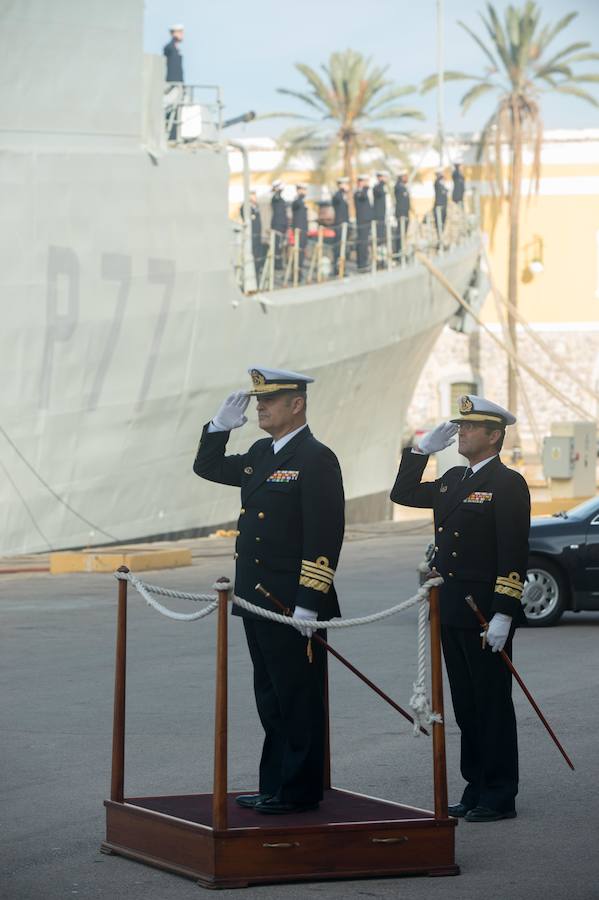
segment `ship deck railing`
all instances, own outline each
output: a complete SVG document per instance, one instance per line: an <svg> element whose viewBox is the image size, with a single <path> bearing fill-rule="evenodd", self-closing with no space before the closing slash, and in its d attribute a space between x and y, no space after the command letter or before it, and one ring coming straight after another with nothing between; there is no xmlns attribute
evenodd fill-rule
<svg viewBox="0 0 599 900"><path fill-rule="evenodd" d="M415 252L420 251L431 257L440 257L471 240L481 230L477 195L470 191L461 203L449 202L444 222L442 211L438 206L420 219L415 216L388 219L384 222L373 221L365 226L351 222L340 226L318 223L311 224L306 232L289 227L285 230L270 229L259 237L252 236L249 278L246 256L248 241L244 239L244 223L235 223L233 263L238 286L244 293L267 292L344 279L353 275L369 274L375 275L416 264Z"/></svg>
<svg viewBox="0 0 599 900"><path fill-rule="evenodd" d="M166 82L164 93L164 103L165 117L164 124L166 140L169 146L177 146L201 142L212 143L220 141L223 124L222 117L223 106L221 89L218 85L204 84L190 84L179 82Z"/></svg>

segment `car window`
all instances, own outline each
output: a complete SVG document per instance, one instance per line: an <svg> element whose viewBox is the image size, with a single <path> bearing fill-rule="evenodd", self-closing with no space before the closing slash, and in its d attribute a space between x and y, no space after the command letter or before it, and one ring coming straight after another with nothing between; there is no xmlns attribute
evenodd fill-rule
<svg viewBox="0 0 599 900"><path fill-rule="evenodd" d="M567 511L566 517L569 519L583 520L599 514L599 497L596 496L585 501Z"/></svg>

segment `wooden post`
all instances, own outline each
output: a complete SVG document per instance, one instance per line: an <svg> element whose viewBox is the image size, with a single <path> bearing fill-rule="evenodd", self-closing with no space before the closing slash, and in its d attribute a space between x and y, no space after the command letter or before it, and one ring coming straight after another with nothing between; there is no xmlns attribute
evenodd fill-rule
<svg viewBox="0 0 599 900"><path fill-rule="evenodd" d="M377 269L377 225L376 221L372 220L371 223L371 251L372 255L371 264L371 268L372 274L375 274Z"/></svg>
<svg viewBox="0 0 599 900"><path fill-rule="evenodd" d="M269 264L269 290L274 290L275 270L276 242L276 236L274 230L271 230L269 240L269 253L270 257Z"/></svg>
<svg viewBox="0 0 599 900"><path fill-rule="evenodd" d="M433 723L433 765L434 787L434 810L436 819L448 819L448 800L445 743L444 716L440 623L439 588L434 586L429 593L430 623L431 665L431 698L433 711L440 714L442 721Z"/></svg>
<svg viewBox="0 0 599 900"><path fill-rule="evenodd" d="M322 270L323 248L323 244L324 230L322 225L319 225L318 230L317 257L317 281L318 283L322 282Z"/></svg>
<svg viewBox="0 0 599 900"><path fill-rule="evenodd" d="M391 223L387 218L386 225L386 245L387 265L387 269L390 270L393 265L393 251L392 232Z"/></svg>
<svg viewBox="0 0 599 900"><path fill-rule="evenodd" d="M324 756L323 773L323 786L325 790L331 789L331 763L330 740L330 700L328 670L328 655L325 651L324 668L324 704L325 726Z"/></svg>
<svg viewBox="0 0 599 900"><path fill-rule="evenodd" d="M125 709L126 687L126 648L127 626L127 581L119 580L118 585L118 603L114 695L111 788L110 800L122 803L124 799L124 765L125 743ZM129 569L125 566L120 566L118 572L129 573Z"/></svg>
<svg viewBox="0 0 599 900"><path fill-rule="evenodd" d="M216 665L215 731L214 740L213 820L212 825L214 831L227 831L227 716L228 694L228 614L229 583L227 580L226 586L218 590L217 658Z"/></svg>
<svg viewBox="0 0 599 900"><path fill-rule="evenodd" d="M345 274L346 257L347 247L347 241L348 223L344 221L341 226L341 237L338 264L338 273L340 278L343 278Z"/></svg>
<svg viewBox="0 0 599 900"><path fill-rule="evenodd" d="M293 265L293 283L294 287L297 287L299 283L299 271L300 249L300 229L296 228L294 231L294 242Z"/></svg>
<svg viewBox="0 0 599 900"><path fill-rule="evenodd" d="M436 226L438 238L438 249L440 254L444 253L443 252L444 230L442 220L442 213L440 207L435 207Z"/></svg>

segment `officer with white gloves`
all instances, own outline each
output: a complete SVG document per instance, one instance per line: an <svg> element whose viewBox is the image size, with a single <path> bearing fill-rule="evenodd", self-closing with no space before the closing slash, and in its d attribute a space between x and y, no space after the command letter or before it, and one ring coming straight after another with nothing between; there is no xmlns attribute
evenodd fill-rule
<svg viewBox="0 0 599 900"><path fill-rule="evenodd" d="M510 656L515 627L526 624L521 601L527 565L530 516L530 495L525 481L519 474L503 465L499 457L506 428L517 420L510 412L485 398L467 394L461 398L459 416L441 424L421 438L418 445L404 452L390 499L402 505L434 509L435 543L430 566L445 579L440 592L441 637L456 719L461 731L461 772L466 784L460 802L450 807L450 814L476 823L516 817L515 800L518 790L518 760L516 722L511 696L511 674L498 652L504 649ZM452 467L434 482L420 482L430 454L441 451L455 442L457 434L459 451L470 465ZM490 625L481 639L478 621L464 599L470 593Z"/></svg>
<svg viewBox="0 0 599 900"><path fill-rule="evenodd" d="M212 420L208 428L208 433L221 432L227 432L243 426L247 421L246 411L250 401L251 396L249 392L240 390L229 395L221 405L217 413ZM307 620L314 621L319 616L315 610L305 608L301 606L296 606L293 613L293 619L298 620L298 629L301 634L308 638L312 637L313 629L300 623Z"/></svg>
<svg viewBox="0 0 599 900"><path fill-rule="evenodd" d="M265 735L259 770L259 792L237 796L239 806L267 815L293 814L316 808L323 797L325 730L325 650L319 642L309 642L313 628L305 623L341 616L333 581L344 534L344 495L340 468L334 453L312 435L306 421L307 385L314 379L300 373L256 367L250 370L252 388L230 394L204 428L194 464L194 473L207 480L241 488L241 508L237 524L235 593L253 604L272 611L272 602L255 588L259 584L291 610L296 628L276 623L233 606L233 614L242 617L253 668L256 704ZM270 436L255 442L244 454L225 454L230 432L246 424L248 403L255 396L259 427Z"/></svg>

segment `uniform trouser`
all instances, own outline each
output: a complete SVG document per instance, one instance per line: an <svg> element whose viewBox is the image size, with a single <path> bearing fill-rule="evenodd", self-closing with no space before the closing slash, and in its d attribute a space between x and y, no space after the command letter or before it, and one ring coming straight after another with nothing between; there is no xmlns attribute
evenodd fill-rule
<svg viewBox="0 0 599 900"><path fill-rule="evenodd" d="M377 244L384 244L386 240L386 224L385 219L376 219L376 226Z"/></svg>
<svg viewBox="0 0 599 900"><path fill-rule="evenodd" d="M313 663L309 662L307 654L307 639L293 628L272 622L244 619L245 632L254 670L254 690L258 712L265 734L259 772L259 791L287 802L315 803L322 799L325 737L325 702L326 651L317 641L312 641ZM326 631L320 631L321 636L326 637Z"/></svg>
<svg viewBox="0 0 599 900"><path fill-rule="evenodd" d="M443 650L450 686L456 720L461 732L461 775L467 783L461 801L469 808L479 805L501 811L512 811L515 807L515 798L518 791L518 756L516 723L511 694L512 676L499 654L482 648L478 629L465 629L442 626L441 633ZM504 648L511 658L511 637Z"/></svg>
<svg viewBox="0 0 599 900"><path fill-rule="evenodd" d="M275 238L274 239L274 248L275 258L274 267L278 270L283 269L283 249L285 233L276 229L273 229Z"/></svg>
<svg viewBox="0 0 599 900"><path fill-rule="evenodd" d="M394 247L394 253L398 255L402 252L402 219L403 221L403 229L404 237L407 232L409 221L408 216L397 216L397 224L395 232Z"/></svg>
<svg viewBox="0 0 599 900"><path fill-rule="evenodd" d="M371 231L370 224L357 224L357 264L359 269L367 268L369 266L370 252L370 243Z"/></svg>

